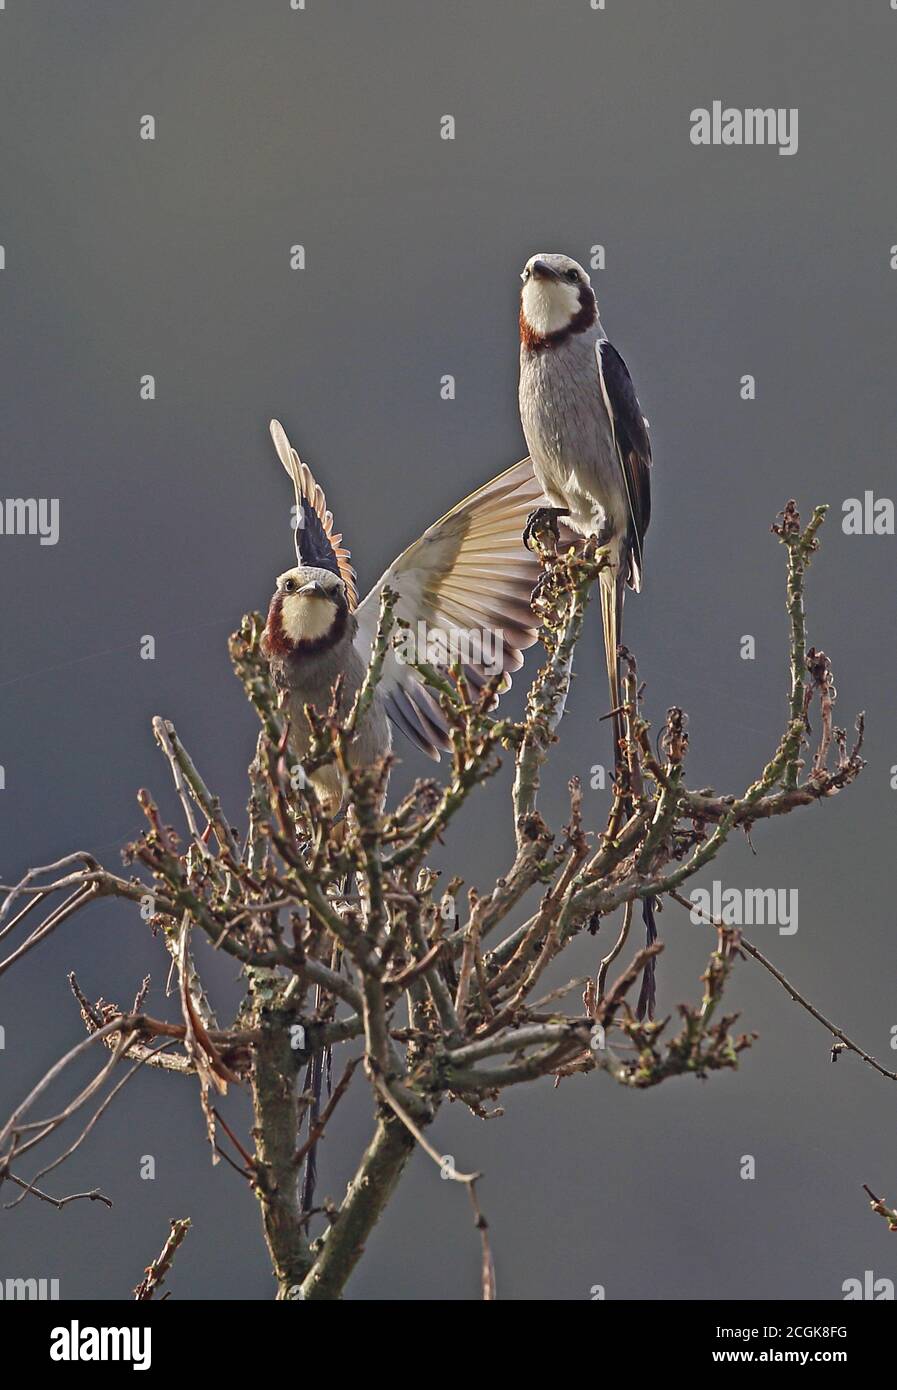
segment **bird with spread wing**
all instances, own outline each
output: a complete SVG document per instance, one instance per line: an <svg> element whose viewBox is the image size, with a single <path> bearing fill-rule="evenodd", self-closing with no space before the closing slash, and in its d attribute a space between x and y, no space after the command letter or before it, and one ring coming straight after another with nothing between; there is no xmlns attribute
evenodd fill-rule
<svg viewBox="0 0 897 1390"><path fill-rule="evenodd" d="M479 689L492 673L507 676L522 665L522 652L538 640L538 624L529 600L539 576L538 562L521 541L526 518L544 495L527 457L465 498L431 526L391 564L360 603L350 553L336 530L323 491L291 445L282 426L273 420L270 427L275 449L295 488L295 537L297 565L278 576L261 644L276 683L285 693L291 749L299 761L308 753L310 732L305 705L327 710L337 678L341 676L340 713L348 713L364 678L376 632L382 591L386 585L398 596L395 611L416 642L423 633L438 649L461 658L467 678ZM435 761L449 745L446 722L437 700L417 671L389 650L374 700L361 720L349 748L349 766L369 766L391 751L393 725ZM335 815L345 799L344 777L333 763L311 773L310 780L326 814Z"/></svg>

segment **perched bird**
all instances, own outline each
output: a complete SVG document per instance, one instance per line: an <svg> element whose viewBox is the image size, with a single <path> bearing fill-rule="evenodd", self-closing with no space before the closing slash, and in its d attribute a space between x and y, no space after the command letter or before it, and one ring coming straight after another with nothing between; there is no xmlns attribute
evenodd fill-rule
<svg viewBox="0 0 897 1390"><path fill-rule="evenodd" d="M409 624L418 659L431 662L433 652L461 660L472 686L480 689L489 675L514 671L522 664L522 652L537 640L538 624L529 601L540 567L521 539L526 518L542 494L529 459L522 460L455 506L396 559L360 604L350 554L336 531L323 491L292 448L280 423L269 426L278 457L295 485L297 566L280 575L271 599L261 646L277 684L286 691L291 749L300 762L308 752L310 731L304 706L327 710L337 676L342 676L340 713L347 713L364 678L377 626L381 592L386 585L398 595L395 616ZM348 749L349 766L368 766L391 751L391 723L434 760L449 746L446 722L438 703L416 670L389 650L375 696ZM338 812L346 793L340 770L331 763L309 777L326 813Z"/></svg>
<svg viewBox="0 0 897 1390"><path fill-rule="evenodd" d="M304 706L328 709L337 677L342 677L339 712L347 714L364 679L378 623L381 593L385 585L398 595L395 616L408 624L417 657L438 666L440 655L461 659L470 685L480 689L489 675L513 671L522 664L522 652L537 640L538 626L529 601L540 567L521 539L526 517L541 495L529 459L524 459L455 506L396 559L360 604L350 554L337 533L323 491L292 448L280 423L270 422L275 449L294 486L296 566L278 576L261 644L276 683L285 691L292 752L301 763L309 750L310 730ZM391 723L436 761L448 744L446 721L437 702L415 669L388 651L373 701L348 747L349 766L369 766L391 751ZM342 772L331 763L310 774L310 780L326 814L336 815L346 796ZM319 1052L309 1064L305 1085L313 1093L308 1126L314 1125L319 1112L326 1057ZM316 1145L307 1154L301 1194L302 1211L311 1210L316 1178Z"/></svg>
<svg viewBox="0 0 897 1390"><path fill-rule="evenodd" d="M522 425L536 476L543 490L543 504L528 521L527 540L538 524L563 516L574 533L596 537L611 561L599 578L605 653L612 711L620 710L619 648L622 632L622 611L625 588L641 589L643 544L651 515L650 470L652 456L647 427L626 363L605 335L588 273L574 259L559 253L538 253L527 262L521 275L519 407ZM653 1016L654 984L653 960L646 970L638 1009ZM621 769L622 717L614 713L615 767ZM644 911L649 943L655 939L652 901L644 900Z"/></svg>

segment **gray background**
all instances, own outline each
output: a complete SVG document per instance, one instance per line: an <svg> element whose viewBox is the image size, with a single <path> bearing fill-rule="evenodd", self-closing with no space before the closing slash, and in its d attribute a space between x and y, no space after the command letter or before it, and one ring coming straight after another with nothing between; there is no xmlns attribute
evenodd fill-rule
<svg viewBox="0 0 897 1390"><path fill-rule="evenodd" d="M2 538L2 879L80 846L118 865L117 848L141 826L134 791L150 785L173 821L177 809L148 725L154 712L171 717L236 822L257 726L228 665L225 637L291 559L288 486L267 440L267 418L277 413L323 484L367 583L438 513L524 451L516 411L517 272L533 251L607 249L607 270L594 276L605 327L628 361L652 427L656 462L645 593L625 610L655 723L674 701L690 712L692 782L738 792L759 771L782 731L786 682L783 556L767 528L787 497L835 505L809 585L810 638L835 658L841 723L868 709L868 771L848 794L754 833L757 857L739 840L699 883L800 889L800 932L789 938L761 926L753 934L801 989L886 1062L894 1024L892 849L894 537L845 537L838 522L844 497L893 492L895 311L889 248L897 239L893 156L897 19L886 1L609 0L603 14L583 0L416 3L189 3L10 3L0 17L0 236L8 261L0 277L3 495L60 497L63 531L55 549L25 537ZM509 1092L505 1118L484 1125L451 1106L438 1119L433 1142L480 1170L504 1298L585 1299L599 1282L611 1298L838 1298L849 1276L897 1276L894 1243L864 1203L861 1181L897 1198L893 1086L847 1055L831 1066L826 1035L757 965L739 965L728 999L761 1038L738 1072L629 1095L601 1076ZM272 1290L254 1199L228 1167L211 1168L193 1083L153 1073L135 1079L51 1191L100 1185L116 1206L24 1204L2 1216L0 1275L60 1277L63 1296L125 1297L176 1215L194 1219L170 1286L176 1297L269 1298ZM130 908L106 904L68 924L0 983L0 1096L4 1113L81 1029L64 977L74 966L87 993L127 1003L144 971L153 971L152 1009L162 1014L167 957ZM476 1297L478 1248L465 1196L418 1154L349 1289L355 1299ZM543 806L561 824L568 778L610 758L595 612ZM799 151L693 148L688 113L717 99L735 106L799 107ZM507 775L483 792L438 859L483 889L510 860ZM695 998L711 936L673 905L662 917L661 1005ZM321 1191L340 1196L369 1123L369 1100L358 1084L323 1146ZM239 996L234 964L197 945L198 960L222 1005ZM587 972L616 931L611 922L564 957L559 977ZM608 793L586 792L590 824L603 821ZM757 401L739 400L742 373L757 375ZM158 399L142 403L137 380L155 373ZM228 1113L246 1131L247 1099L233 1096ZM154 144L137 138L144 112L158 121ZM306 245L307 270L289 270L291 244ZM427 771L409 746L400 779ZM440 400L442 374L457 376L457 400ZM156 1156L156 1181L139 1180L142 1154ZM438 138L443 113L457 118L455 142ZM739 1179L741 1155L756 1156L756 1181ZM139 660L138 640L155 635L156 661ZM744 633L757 637L756 661L739 658Z"/></svg>

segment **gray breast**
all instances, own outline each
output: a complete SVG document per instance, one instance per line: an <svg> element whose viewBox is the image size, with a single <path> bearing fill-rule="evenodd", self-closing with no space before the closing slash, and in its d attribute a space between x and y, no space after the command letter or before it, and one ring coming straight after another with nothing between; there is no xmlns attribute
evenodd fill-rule
<svg viewBox="0 0 897 1390"><path fill-rule="evenodd" d="M366 667L353 644L351 632L347 632L334 646L309 655L290 658L284 663L283 678L289 692L290 742L295 753L301 758L308 750L309 730L304 708L309 703L322 713L330 707L334 685L339 674L343 677L338 709L342 718L348 714L364 679ZM366 766L388 752L391 745L389 725L380 700L376 697L359 727L349 750L349 761L352 766Z"/></svg>
<svg viewBox="0 0 897 1390"><path fill-rule="evenodd" d="M551 500L571 508L573 526L584 531L602 531L606 519L615 535L625 531L627 524L627 498L609 418L602 398L595 354L596 333L588 332L537 353L522 346L519 397L521 421L537 477Z"/></svg>

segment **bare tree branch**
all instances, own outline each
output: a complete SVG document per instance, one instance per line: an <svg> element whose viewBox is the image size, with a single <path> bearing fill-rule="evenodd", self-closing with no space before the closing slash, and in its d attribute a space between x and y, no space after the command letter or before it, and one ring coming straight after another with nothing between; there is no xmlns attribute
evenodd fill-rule
<svg viewBox="0 0 897 1390"><path fill-rule="evenodd" d="M62 1207L78 1198L107 1201L96 1191L54 1199L35 1185L80 1146L121 1087L142 1065L161 1066L195 1079L214 1158L225 1157L257 1195L279 1299L339 1299L416 1146L469 1193L481 1244L481 1295L495 1298L495 1272L475 1171L460 1172L435 1138L442 1105L458 1101L481 1119L501 1114L494 1102L509 1086L594 1073L634 1090L737 1067L754 1034L733 1032L737 1016L723 1012L730 972L745 955L755 958L834 1037L833 1058L850 1049L885 1078L897 1079L820 1012L737 930L719 922L696 998L662 1019L638 1020L630 1001L645 966L662 958L663 942L633 950L628 939L636 903L666 897L692 910L681 889L721 853L732 834L835 796L861 775L864 719L858 715L853 745L834 723L836 690L830 658L807 642L804 581L826 511L817 507L805 528L791 500L773 529L786 549L786 602L789 618L787 720L767 763L746 789L730 795L688 785L689 730L685 712L673 704L655 737L645 716L635 657L623 648L622 769L603 825L587 825L578 780L570 782L570 822L555 832L538 812L538 794L570 687L574 655L592 588L607 558L592 541L566 554L545 553L536 601L545 653L519 722L495 716L496 683L461 668L415 667L441 705L451 747L447 779L419 781L392 810L385 804L390 759L356 769L348 753L359 722L374 701L397 626L395 595L384 592L368 669L350 712L342 718L336 688L326 709L307 708L311 747L302 771L336 762L347 785L347 815L329 819L291 760L288 728L260 646L262 619L250 614L229 642L234 667L260 719L245 827L238 835L169 721L157 716L152 728L174 782L184 835L165 823L149 790L137 795L147 827L125 851L135 877L112 874L83 852L30 871L2 892L0 936L12 939L4 972L97 897L111 897L141 909L132 916L162 938L177 968L180 1015L174 1022L145 1013L146 980L130 1011L87 997L71 977L87 1036L37 1082L0 1132L0 1174L27 1194ZM515 849L506 871L485 887L441 878L430 857L447 830L508 754L515 760L510 810ZM374 1113L371 1132L342 1200L302 1205L298 1174L345 1099L361 1062ZM202 981L204 942L239 961L249 986L231 1026L219 1027ZM582 931L594 934L619 910L622 919L600 951L593 976L539 993L542 977ZM52 1114L32 1120L38 1101L96 1041L110 1054L93 1079ZM91 1115L75 1142L28 1182L11 1167L88 1104ZM319 1115L299 1077L329 1075L330 1050L361 1038L364 1055L349 1062ZM251 1140L243 1144L211 1098L229 1085L249 1086L255 1116ZM136 1295L149 1298L161 1283L188 1225L178 1221ZM803 765L817 701L819 736L807 777ZM131 1067L100 1099L108 1080L125 1058ZM891 1210L872 1197L874 1209L891 1220Z"/></svg>

